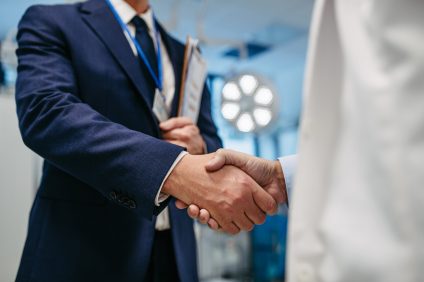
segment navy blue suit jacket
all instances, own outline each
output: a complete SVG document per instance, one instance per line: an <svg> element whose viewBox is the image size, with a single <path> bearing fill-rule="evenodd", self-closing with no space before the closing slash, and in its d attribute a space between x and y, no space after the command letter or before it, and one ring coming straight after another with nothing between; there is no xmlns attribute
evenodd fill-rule
<svg viewBox="0 0 424 282"><path fill-rule="evenodd" d="M162 141L157 119L152 112L154 85L146 69L134 55L119 25L103 0L92 0L84 3L52 6L34 6L28 9L19 25L17 54L19 61L16 98L20 129L25 144L45 159L42 180L31 212L26 243L16 281L64 282L99 281L142 282L146 271L151 251L156 215L169 203L173 239L178 269L182 281L197 281L195 242L192 223L184 211L179 211L168 201L159 207L154 206L154 199L167 172L183 148ZM205 86L198 125L210 152L220 147L221 143L211 116L210 95ZM160 32L173 64L178 92L180 83L184 46L171 37L160 26ZM176 115L178 96L176 92L171 114Z"/></svg>

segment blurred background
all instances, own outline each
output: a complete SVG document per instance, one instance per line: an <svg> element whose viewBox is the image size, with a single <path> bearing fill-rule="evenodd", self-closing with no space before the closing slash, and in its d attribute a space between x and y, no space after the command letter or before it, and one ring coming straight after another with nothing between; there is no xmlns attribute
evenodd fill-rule
<svg viewBox="0 0 424 282"><path fill-rule="evenodd" d="M203 55L208 63L208 82L211 90L213 114L225 147L270 159L296 152L298 126L302 100L302 87L310 19L314 0L212 0L150 0L156 15L170 33L182 41L189 35L199 40ZM14 281L26 234L27 223L32 201L38 185L42 160L24 146L19 135L14 102L14 85L16 77L15 37L17 23L27 7L34 4L54 4L77 1L44 0L1 0L0 6L0 185L2 196L0 200L0 281ZM286 207L282 206L278 215L268 218L265 224L256 228L251 232L232 237L210 231L206 228L196 225L199 259L199 270L202 281L284 281L284 269L287 214Z"/></svg>

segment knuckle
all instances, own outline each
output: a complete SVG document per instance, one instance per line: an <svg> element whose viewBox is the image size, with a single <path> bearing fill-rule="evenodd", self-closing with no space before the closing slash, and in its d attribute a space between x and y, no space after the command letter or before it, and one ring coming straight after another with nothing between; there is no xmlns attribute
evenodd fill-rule
<svg viewBox="0 0 424 282"><path fill-rule="evenodd" d="M240 186L244 188L244 189L250 187L251 183L249 178L247 176L243 175L241 176L240 176L237 182L238 182Z"/></svg>
<svg viewBox="0 0 424 282"><path fill-rule="evenodd" d="M231 204L234 209L241 211L242 210L248 209L250 208L249 203L245 203L247 202L245 201L243 195L236 195L232 200L232 204Z"/></svg>
<svg viewBox="0 0 424 282"><path fill-rule="evenodd" d="M267 204L267 207L270 212L276 212L277 208L277 205L275 201L271 200L269 200Z"/></svg>
<svg viewBox="0 0 424 282"><path fill-rule="evenodd" d="M191 127L191 131L194 132L192 133L196 135L200 133L200 131L198 127L194 125L192 125Z"/></svg>
<svg viewBox="0 0 424 282"><path fill-rule="evenodd" d="M236 235L241 231L239 229L233 228L234 229L230 229L229 232L231 235Z"/></svg>
<svg viewBox="0 0 424 282"><path fill-rule="evenodd" d="M185 132L181 132L181 140L186 141L188 141L190 138L190 134L184 131Z"/></svg>
<svg viewBox="0 0 424 282"><path fill-rule="evenodd" d="M242 221L237 224L240 228L241 230L246 231L250 231L253 225L249 220L245 219L242 220Z"/></svg>
<svg viewBox="0 0 424 282"><path fill-rule="evenodd" d="M228 214L228 213L232 213L232 208L233 204L230 204L226 202L225 202L221 204L221 207L222 211L223 211Z"/></svg>
<svg viewBox="0 0 424 282"><path fill-rule="evenodd" d="M241 193L237 193L236 195L235 193L233 200L235 205L242 203L244 198L244 195Z"/></svg>

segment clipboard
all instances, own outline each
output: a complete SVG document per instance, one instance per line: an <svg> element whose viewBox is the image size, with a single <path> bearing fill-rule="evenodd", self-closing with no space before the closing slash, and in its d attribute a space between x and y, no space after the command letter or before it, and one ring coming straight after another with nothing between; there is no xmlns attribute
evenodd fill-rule
<svg viewBox="0 0 424 282"><path fill-rule="evenodd" d="M188 36L186 41L183 64L180 92L178 106L178 116L183 116L191 118L195 124L197 122L203 89L207 74L207 66L206 62L202 57L198 48L198 40L192 38Z"/></svg>

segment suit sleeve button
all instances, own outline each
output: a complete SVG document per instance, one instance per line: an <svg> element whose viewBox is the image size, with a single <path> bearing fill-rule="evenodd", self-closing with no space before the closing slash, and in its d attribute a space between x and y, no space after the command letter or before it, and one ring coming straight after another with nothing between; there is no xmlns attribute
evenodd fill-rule
<svg viewBox="0 0 424 282"><path fill-rule="evenodd" d="M113 200L115 201L117 199L117 195L115 191L113 191L109 193L109 197Z"/></svg>
<svg viewBox="0 0 424 282"><path fill-rule="evenodd" d="M131 209L135 209L136 207L136 202L133 200L129 200L128 203L128 207Z"/></svg>

